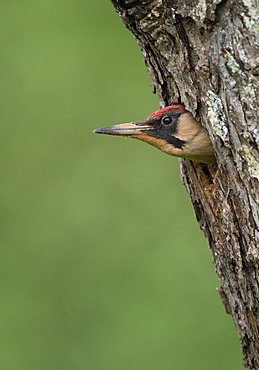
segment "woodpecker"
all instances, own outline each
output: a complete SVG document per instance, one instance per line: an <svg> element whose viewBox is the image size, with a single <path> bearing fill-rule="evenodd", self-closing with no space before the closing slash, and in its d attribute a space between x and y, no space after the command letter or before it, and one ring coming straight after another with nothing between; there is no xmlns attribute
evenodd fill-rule
<svg viewBox="0 0 259 370"><path fill-rule="evenodd" d="M146 142L168 154L174 156L189 159L195 162L209 164L215 163L214 150L207 132L204 128L182 104L177 105L171 105L160 109L151 114L145 120L134 122L121 124L95 129L93 133L122 136L134 138Z"/></svg>

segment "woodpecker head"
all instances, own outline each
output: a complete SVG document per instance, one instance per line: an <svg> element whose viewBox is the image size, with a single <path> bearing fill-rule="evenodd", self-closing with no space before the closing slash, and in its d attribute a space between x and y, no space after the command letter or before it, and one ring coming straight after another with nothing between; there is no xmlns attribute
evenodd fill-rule
<svg viewBox="0 0 259 370"><path fill-rule="evenodd" d="M105 127L94 130L94 133L103 134L115 135L135 138L150 144L170 155L190 159L196 162L200 162L210 164L215 162L214 150L207 132L199 122L194 118L190 112L186 110L184 105L172 105L158 110L150 115L143 121L134 122Z"/></svg>

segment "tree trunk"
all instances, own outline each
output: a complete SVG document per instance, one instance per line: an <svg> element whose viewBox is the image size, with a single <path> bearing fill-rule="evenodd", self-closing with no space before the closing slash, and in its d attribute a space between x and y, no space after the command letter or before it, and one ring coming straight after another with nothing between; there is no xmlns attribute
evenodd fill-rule
<svg viewBox="0 0 259 370"><path fill-rule="evenodd" d="M182 102L208 130L214 146L218 165L213 167L193 163L187 160L181 160L181 168L182 178L191 198L197 219L208 240L212 251L215 267L221 283L219 292L227 312L232 315L241 341L246 369L259 369L259 254L258 185L259 173L258 128L258 65L256 43L256 2L244 0L232 1L222 0L112 0L124 23L134 35L142 51L154 88L159 94L162 106Z"/></svg>

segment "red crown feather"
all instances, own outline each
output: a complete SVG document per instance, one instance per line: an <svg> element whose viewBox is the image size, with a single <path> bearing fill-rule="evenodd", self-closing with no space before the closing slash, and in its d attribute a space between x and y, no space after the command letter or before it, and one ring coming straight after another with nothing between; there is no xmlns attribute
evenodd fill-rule
<svg viewBox="0 0 259 370"><path fill-rule="evenodd" d="M164 108L162 108L154 112L147 117L151 117L155 118L160 116L169 111L179 110L180 109L184 112L188 112L183 104L178 104L180 105L174 105L168 106Z"/></svg>

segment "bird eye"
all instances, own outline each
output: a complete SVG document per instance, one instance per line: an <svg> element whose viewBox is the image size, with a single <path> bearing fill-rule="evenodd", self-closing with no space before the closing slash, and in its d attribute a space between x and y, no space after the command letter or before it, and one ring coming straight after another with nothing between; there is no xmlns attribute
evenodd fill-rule
<svg viewBox="0 0 259 370"><path fill-rule="evenodd" d="M164 125L168 125L172 123L173 120L171 116L166 116L162 118L162 122Z"/></svg>

